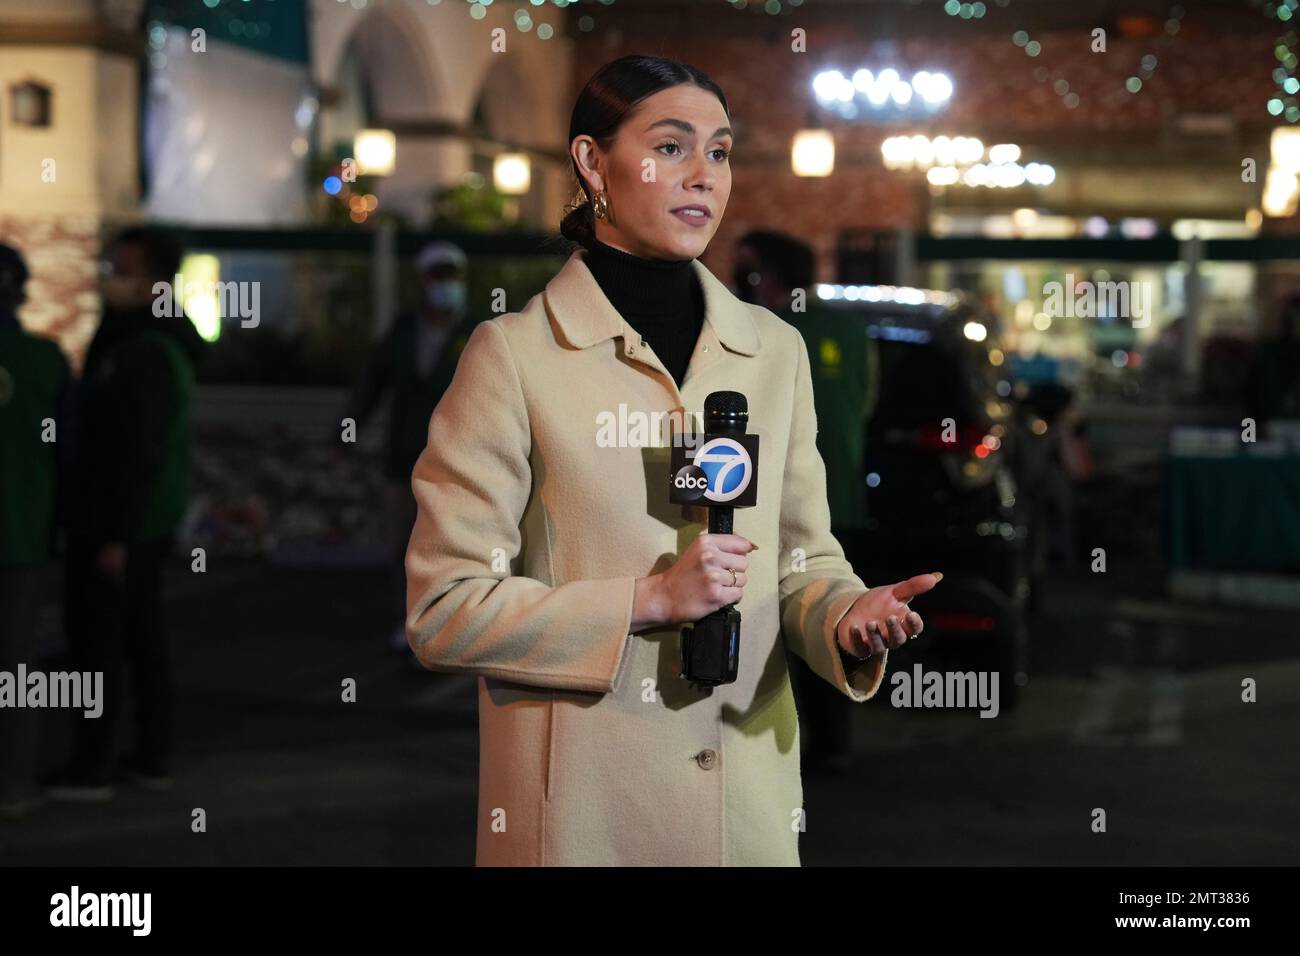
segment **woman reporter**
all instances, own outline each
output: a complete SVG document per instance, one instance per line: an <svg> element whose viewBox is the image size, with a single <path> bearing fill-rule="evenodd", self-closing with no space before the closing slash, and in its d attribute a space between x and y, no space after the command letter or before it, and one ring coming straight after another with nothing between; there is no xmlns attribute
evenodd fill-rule
<svg viewBox="0 0 1300 956"><path fill-rule="evenodd" d="M577 247L555 277L520 310L479 324L466 345L452 383L431 417L428 443L411 476L419 511L407 553L408 640L426 668L478 675L481 756L476 859L479 865L797 865L802 804L797 719L784 653L787 646L851 699L863 702L880 686L888 653L923 628L907 601L935 585L935 574L871 590L855 575L830 531L824 467L815 447L816 426L807 353L799 332L764 308L740 301L698 261L721 221L730 192L731 121L723 91L698 69L658 57L630 56L604 66L581 91L570 122L570 157L586 201L568 213L560 229ZM735 534L708 534L703 510L668 504L669 449L662 440L610 442L601 421L673 413L699 416L708 393L735 390L748 397L750 430L760 437L757 503L735 513ZM736 682L703 688L681 677L679 627L733 602L744 616Z"/></svg>

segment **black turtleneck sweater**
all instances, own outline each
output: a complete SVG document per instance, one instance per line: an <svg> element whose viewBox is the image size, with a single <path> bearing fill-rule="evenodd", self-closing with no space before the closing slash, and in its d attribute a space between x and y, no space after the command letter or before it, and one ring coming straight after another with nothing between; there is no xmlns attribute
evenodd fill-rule
<svg viewBox="0 0 1300 956"><path fill-rule="evenodd" d="M583 258L600 287L615 309L641 336L680 387L684 378L703 323L705 309L702 289L692 266L693 260L652 260L633 255L594 239Z"/></svg>
<svg viewBox="0 0 1300 956"><path fill-rule="evenodd" d="M702 327L705 309L702 289L694 272L691 259L672 261L651 260L632 255L594 239L584 256L584 261L611 304L648 344L680 387ZM868 658L857 659L836 646L846 674L852 674L864 666Z"/></svg>

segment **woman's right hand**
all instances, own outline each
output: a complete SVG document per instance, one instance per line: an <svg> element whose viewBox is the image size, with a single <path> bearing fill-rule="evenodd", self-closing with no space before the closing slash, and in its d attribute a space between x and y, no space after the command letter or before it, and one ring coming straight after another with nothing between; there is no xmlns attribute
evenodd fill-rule
<svg viewBox="0 0 1300 956"><path fill-rule="evenodd" d="M747 578L748 553L757 547L745 537L733 534L713 534L705 532L701 534L689 545L676 562L664 572L638 580L633 611L632 629L694 622L723 607L740 601Z"/></svg>

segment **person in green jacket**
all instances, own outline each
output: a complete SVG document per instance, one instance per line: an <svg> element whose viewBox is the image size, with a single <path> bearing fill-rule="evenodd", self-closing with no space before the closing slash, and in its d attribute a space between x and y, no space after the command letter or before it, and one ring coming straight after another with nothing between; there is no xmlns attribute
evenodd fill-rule
<svg viewBox="0 0 1300 956"><path fill-rule="evenodd" d="M182 246L170 234L150 227L131 227L111 242L103 284L104 316L88 351L80 385L79 432L71 491L64 605L68 639L77 671L103 672L103 713L98 719L79 719L71 761L45 779L47 795L58 800L99 801L114 796L116 722L125 705L124 671L130 668L135 748L120 767L132 781L152 790L169 787L172 738L171 666L162 603L163 576L172 559L175 532L186 510L191 438L190 410L195 366L205 345L186 315L171 315L154 289L174 285L182 263Z"/></svg>
<svg viewBox="0 0 1300 956"><path fill-rule="evenodd" d="M818 431L816 445L825 465L832 533L852 556L865 526L865 431L878 394L878 353L864 320L846 316L823 306L815 292L815 256L810 246L786 233L751 229L737 244L733 281L740 298L763 306L796 327L804 338L810 360ZM851 702L797 661L790 662L799 705L808 725L810 739L804 757L804 771L812 773L841 771L850 760Z"/></svg>
<svg viewBox="0 0 1300 956"><path fill-rule="evenodd" d="M0 244L0 670L14 675L21 663L36 671L36 614L54 554L60 453L66 433L70 375L67 361L57 343L25 332L15 313L24 300L28 270L18 251ZM18 819L40 806L42 800L37 784L35 711L17 707L0 715L0 818Z"/></svg>

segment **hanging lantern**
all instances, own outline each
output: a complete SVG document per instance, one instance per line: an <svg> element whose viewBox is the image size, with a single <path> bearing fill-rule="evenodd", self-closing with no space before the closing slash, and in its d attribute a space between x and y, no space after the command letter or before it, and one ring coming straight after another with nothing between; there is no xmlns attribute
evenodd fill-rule
<svg viewBox="0 0 1300 956"><path fill-rule="evenodd" d="M526 153L501 153L494 158L493 169L494 186L498 192L509 195L521 195L527 193L530 187L530 160Z"/></svg>
<svg viewBox="0 0 1300 956"><path fill-rule="evenodd" d="M793 141L791 153L791 163L793 172L798 176L813 177L825 177L831 175L834 167L834 140L829 130L821 129L805 129L797 132Z"/></svg>
<svg viewBox="0 0 1300 956"><path fill-rule="evenodd" d="M394 133L390 130L378 129L362 129L357 132L354 141L354 153L357 163L357 173L361 175L389 176L393 174L395 167L396 142Z"/></svg>

